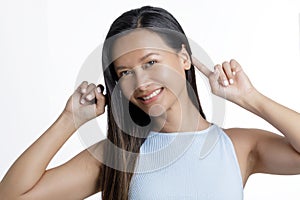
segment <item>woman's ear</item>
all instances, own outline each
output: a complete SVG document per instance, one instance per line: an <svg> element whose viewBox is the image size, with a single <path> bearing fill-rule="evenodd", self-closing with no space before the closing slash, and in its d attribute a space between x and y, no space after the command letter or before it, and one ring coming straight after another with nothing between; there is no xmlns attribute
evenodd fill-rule
<svg viewBox="0 0 300 200"><path fill-rule="evenodd" d="M182 44L182 47L179 53L179 55L182 65L185 70L189 70L191 67L191 59L188 52L187 52L186 48L184 44Z"/></svg>

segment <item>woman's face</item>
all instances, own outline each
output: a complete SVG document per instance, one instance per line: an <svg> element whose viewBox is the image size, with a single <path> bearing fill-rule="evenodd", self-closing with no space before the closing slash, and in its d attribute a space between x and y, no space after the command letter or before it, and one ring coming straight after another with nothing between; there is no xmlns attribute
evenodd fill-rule
<svg viewBox="0 0 300 200"><path fill-rule="evenodd" d="M173 107L178 100L182 99L183 92L186 88L185 69L189 69L190 65L190 59L184 47L181 51L177 52L173 49L167 46L163 40L156 33L143 29L139 29L117 39L113 47L114 64L115 70L119 79L120 86L123 93L126 98L151 116L158 116L162 114Z"/></svg>

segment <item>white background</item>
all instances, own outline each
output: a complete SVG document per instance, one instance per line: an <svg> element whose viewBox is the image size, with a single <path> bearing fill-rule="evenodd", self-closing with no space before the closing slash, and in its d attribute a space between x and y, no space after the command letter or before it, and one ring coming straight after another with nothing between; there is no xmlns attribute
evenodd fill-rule
<svg viewBox="0 0 300 200"><path fill-rule="evenodd" d="M226 1L220 0L181 1L168 0L158 1L131 0L121 1L99 1L94 0L80 1L69 0L61 1L55 0L49 1L29 0L25 1L17 0L1 0L0 5L0 78L1 91L0 106L0 179L2 178L15 159L53 123L64 107L66 101L74 89L76 78L82 65L87 57L98 45L102 43L110 25L116 17L125 11L145 5L159 6L168 10L177 18L189 38L196 42L206 51L216 64L234 58L240 62L256 88L269 97L299 112L300 111L299 74L300 21L299 23L300 3L296 0L251 0L247 1L233 0ZM251 200L270 199L274 200L285 199L300 199L300 176L286 176L264 175L259 174L251 176L245 188L245 200ZM226 127L252 127L270 130L280 134L265 121L230 103L226 103L226 118L222 126ZM49 168L63 163L85 148L77 134L74 134L51 162ZM100 199L98 194L87 199ZM105 124L104 118L97 121ZM205 111L209 114L209 105Z"/></svg>

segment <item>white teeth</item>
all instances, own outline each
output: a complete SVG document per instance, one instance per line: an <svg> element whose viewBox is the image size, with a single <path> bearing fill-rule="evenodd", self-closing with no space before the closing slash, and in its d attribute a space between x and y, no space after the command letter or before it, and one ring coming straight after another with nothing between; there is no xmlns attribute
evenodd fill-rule
<svg viewBox="0 0 300 200"><path fill-rule="evenodd" d="M149 95L145 97L143 97L143 100L148 100L156 96L160 93L161 89L158 89L156 90L152 93Z"/></svg>

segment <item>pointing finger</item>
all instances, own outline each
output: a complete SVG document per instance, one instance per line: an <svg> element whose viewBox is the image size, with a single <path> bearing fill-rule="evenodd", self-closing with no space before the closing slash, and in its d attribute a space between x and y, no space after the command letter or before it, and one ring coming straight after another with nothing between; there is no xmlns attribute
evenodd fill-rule
<svg viewBox="0 0 300 200"><path fill-rule="evenodd" d="M209 77L211 75L212 71L209 69L202 63L196 58L193 56L192 57L192 64L201 72L207 77Z"/></svg>

